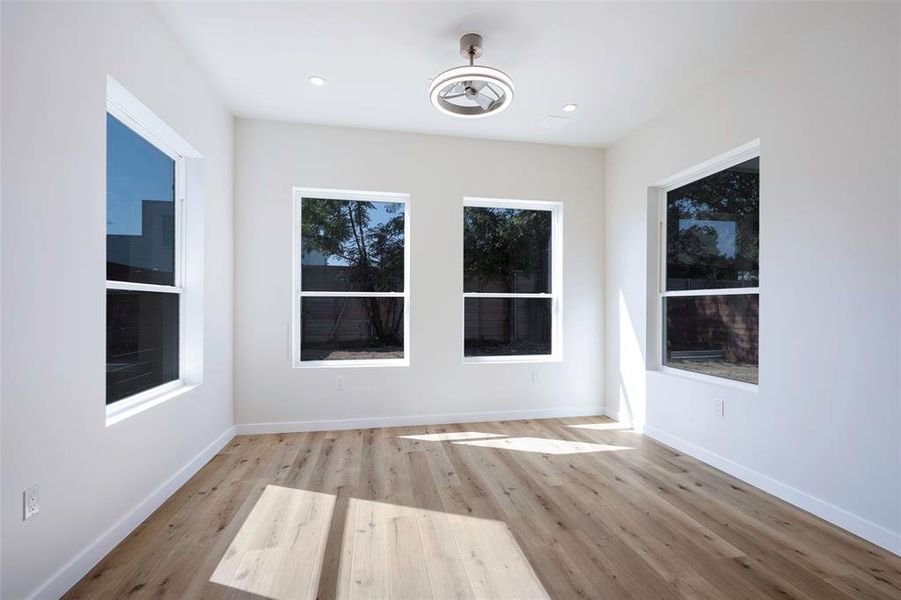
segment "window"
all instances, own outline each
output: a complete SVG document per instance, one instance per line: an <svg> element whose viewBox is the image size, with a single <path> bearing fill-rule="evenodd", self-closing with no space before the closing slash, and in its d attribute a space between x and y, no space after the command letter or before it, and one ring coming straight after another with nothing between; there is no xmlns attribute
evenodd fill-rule
<svg viewBox="0 0 901 600"><path fill-rule="evenodd" d="M661 299L664 366L700 374L754 384L758 382L759 254L759 158L755 144L753 150L744 152L717 167L715 172L664 189L663 215L663 270Z"/></svg>
<svg viewBox="0 0 901 600"><path fill-rule="evenodd" d="M296 189L294 333L295 366L404 365L409 363L409 308L408 281L409 197L405 195L308 189Z"/></svg>
<svg viewBox="0 0 901 600"><path fill-rule="evenodd" d="M559 337L561 277L560 252L561 205L557 203L474 199L466 199L464 203L464 246L463 301L464 321L463 358L469 362L554 359L559 357Z"/></svg>
<svg viewBox="0 0 901 600"><path fill-rule="evenodd" d="M155 144L139 133L141 127L125 113L111 105L107 117L107 180L106 353L106 401L108 405L152 390L163 391L162 386L180 383L182 304L180 209L182 194L183 158L162 144Z"/></svg>

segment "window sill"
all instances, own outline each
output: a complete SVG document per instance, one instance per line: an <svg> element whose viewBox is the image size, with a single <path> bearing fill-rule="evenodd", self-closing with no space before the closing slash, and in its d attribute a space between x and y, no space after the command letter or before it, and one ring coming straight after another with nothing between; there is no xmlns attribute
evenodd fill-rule
<svg viewBox="0 0 901 600"><path fill-rule="evenodd" d="M462 364L507 364L530 363L549 363L562 362L562 357L553 355L515 355L513 356L495 356L463 357Z"/></svg>
<svg viewBox="0 0 901 600"><path fill-rule="evenodd" d="M672 377L691 380L717 386L731 388L754 393L758 393L759 389L759 385L695 372L664 366L660 366L656 369L650 369L649 372L655 372L663 376Z"/></svg>
<svg viewBox="0 0 901 600"><path fill-rule="evenodd" d="M343 360L326 360L304 361L295 362L293 366L297 369L320 368L347 368L370 367L408 367L410 363L408 359L347 359Z"/></svg>
<svg viewBox="0 0 901 600"><path fill-rule="evenodd" d="M106 406L106 428L113 425L169 400L199 387L199 385L187 385L181 380L170 382L116 402Z"/></svg>

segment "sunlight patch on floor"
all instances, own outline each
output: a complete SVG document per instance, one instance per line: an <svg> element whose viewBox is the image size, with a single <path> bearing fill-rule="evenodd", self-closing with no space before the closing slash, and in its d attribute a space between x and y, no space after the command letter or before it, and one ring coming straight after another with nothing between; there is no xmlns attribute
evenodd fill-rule
<svg viewBox="0 0 901 600"><path fill-rule="evenodd" d="M454 442L454 444L532 452L537 453L558 455L612 451L629 450L634 449L631 447L563 440L528 437L516 437L514 438L463 441Z"/></svg>
<svg viewBox="0 0 901 600"><path fill-rule="evenodd" d="M477 432L448 432L444 433L425 434L413 435L403 435L398 437L402 439L409 439L423 441L452 441L491 438L504 437L504 434L497 434Z"/></svg>
<svg viewBox="0 0 901 600"><path fill-rule="evenodd" d="M545 599L550 598L506 524L498 521L374 501L351 498L348 505L339 571L337 599L375 598L408 598L422 600L441 598L485 598Z"/></svg>
<svg viewBox="0 0 901 600"><path fill-rule="evenodd" d="M211 582L272 600L302 600L316 598L326 541L335 503L335 495L268 485L236 535L211 577Z"/></svg>

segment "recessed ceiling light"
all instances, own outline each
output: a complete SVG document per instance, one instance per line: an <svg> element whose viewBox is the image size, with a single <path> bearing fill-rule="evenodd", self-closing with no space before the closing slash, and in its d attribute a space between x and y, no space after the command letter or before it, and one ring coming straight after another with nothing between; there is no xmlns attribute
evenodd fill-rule
<svg viewBox="0 0 901 600"><path fill-rule="evenodd" d="M310 76L309 81L312 85L317 86L321 86L325 85L325 79L319 76Z"/></svg>
<svg viewBox="0 0 901 600"><path fill-rule="evenodd" d="M579 105L571 103L563 106L563 111L566 112L573 112L577 110Z"/></svg>

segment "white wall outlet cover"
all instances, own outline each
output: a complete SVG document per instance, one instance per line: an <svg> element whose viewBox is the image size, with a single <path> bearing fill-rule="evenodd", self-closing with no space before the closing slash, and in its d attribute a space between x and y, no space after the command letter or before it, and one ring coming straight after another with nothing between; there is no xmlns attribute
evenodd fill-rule
<svg viewBox="0 0 901 600"><path fill-rule="evenodd" d="M24 491L23 495L24 507L24 513L23 520L27 520L39 512L39 489L38 485L34 485Z"/></svg>
<svg viewBox="0 0 901 600"><path fill-rule="evenodd" d="M343 390L344 388L344 376L340 376L335 378L335 389L338 390Z"/></svg>

